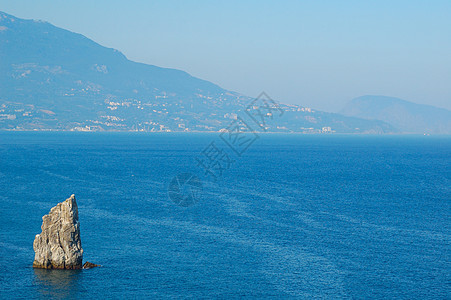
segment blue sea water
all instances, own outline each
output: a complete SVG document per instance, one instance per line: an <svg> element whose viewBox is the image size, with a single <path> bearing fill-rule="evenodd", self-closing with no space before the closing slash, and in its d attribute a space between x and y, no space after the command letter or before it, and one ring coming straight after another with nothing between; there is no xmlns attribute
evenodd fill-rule
<svg viewBox="0 0 451 300"><path fill-rule="evenodd" d="M451 298L450 214L451 137L434 136L262 135L239 157L215 134L49 133L25 132L2 132L0 139L0 298L218 298L311 298ZM34 236L41 231L42 216L73 193L77 196L84 260L103 265L94 269L76 271L32 269ZM177 206L168 196L168 186L174 176L183 173L195 174L202 182L203 190L196 194L196 204L186 207ZM211 141L233 160L214 181L196 160L205 158Z"/></svg>

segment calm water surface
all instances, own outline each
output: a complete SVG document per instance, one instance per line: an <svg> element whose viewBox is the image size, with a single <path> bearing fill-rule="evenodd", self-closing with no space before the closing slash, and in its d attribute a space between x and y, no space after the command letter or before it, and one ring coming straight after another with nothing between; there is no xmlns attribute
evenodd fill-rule
<svg viewBox="0 0 451 300"><path fill-rule="evenodd" d="M451 190L451 138L426 136L262 135L240 158L228 150L216 134L32 133L0 133L0 298L131 298L278 297L289 298L312 297L343 298L451 298L450 236ZM32 245L35 235L40 233L41 219L57 203L69 197L73 193L77 196L85 260L104 265L100 268L79 271L35 270L31 267L34 255ZM197 175L203 183L203 190L194 206L178 207L168 197L168 187L172 177L185 172ZM212 141L234 160L215 183L198 164L195 158L204 159L202 152Z"/></svg>

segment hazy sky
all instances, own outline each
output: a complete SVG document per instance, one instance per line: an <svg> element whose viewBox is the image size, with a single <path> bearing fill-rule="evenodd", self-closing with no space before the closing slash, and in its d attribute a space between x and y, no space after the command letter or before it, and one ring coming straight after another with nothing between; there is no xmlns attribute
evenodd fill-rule
<svg viewBox="0 0 451 300"><path fill-rule="evenodd" d="M105 46L115 48L124 53L129 59L159 66L182 69L197 77L211 81L225 88L253 96L264 90L275 99L288 103L294 103L328 111L338 111L352 98L367 94L395 96L415 102L434 105L451 109L451 1L395 1L364 1L177 1L142 1L82 0L72 1L52 0L0 0L0 10L18 17L46 20L55 25L84 35Z"/></svg>

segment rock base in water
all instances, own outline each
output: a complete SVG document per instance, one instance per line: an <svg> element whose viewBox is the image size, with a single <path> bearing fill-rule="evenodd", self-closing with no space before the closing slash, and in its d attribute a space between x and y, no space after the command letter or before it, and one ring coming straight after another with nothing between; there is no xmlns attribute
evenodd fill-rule
<svg viewBox="0 0 451 300"><path fill-rule="evenodd" d="M85 262L83 265L83 269L90 269L96 267L100 267L101 265L94 264L90 262Z"/></svg>

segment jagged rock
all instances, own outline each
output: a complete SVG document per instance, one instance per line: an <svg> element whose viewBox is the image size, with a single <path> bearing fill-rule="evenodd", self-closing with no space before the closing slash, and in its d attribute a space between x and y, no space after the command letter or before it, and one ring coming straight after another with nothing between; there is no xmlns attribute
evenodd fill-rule
<svg viewBox="0 0 451 300"><path fill-rule="evenodd" d="M83 269L88 269L96 267L100 267L102 265L98 265L90 262L85 262L83 265Z"/></svg>
<svg viewBox="0 0 451 300"><path fill-rule="evenodd" d="M35 253L35 258L32 266L36 268L57 269L82 269L83 252L80 235L80 227L78 219L78 208L74 194L71 197L58 204L50 210L49 214L42 217L43 221L41 228L42 230L41 234L36 235L33 245Z"/></svg>

